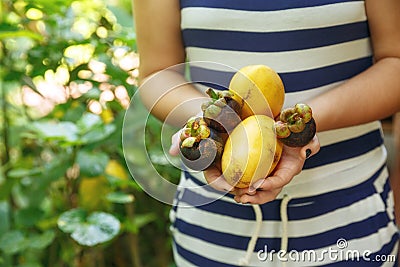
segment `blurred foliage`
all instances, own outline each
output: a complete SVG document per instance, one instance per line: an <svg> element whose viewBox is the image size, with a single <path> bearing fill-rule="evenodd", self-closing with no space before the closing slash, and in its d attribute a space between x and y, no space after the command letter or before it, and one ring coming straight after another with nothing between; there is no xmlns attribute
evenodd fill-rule
<svg viewBox="0 0 400 267"><path fill-rule="evenodd" d="M133 31L130 1L64 0L2 0L0 7L0 246L0 266L36 267L49 266L171 266L170 237L168 231L168 215L169 207L151 198L131 178L124 159L121 138L124 114L136 89L138 58L135 52L135 36ZM150 156L160 154L160 123L152 118L149 123L151 145L149 149ZM154 164L164 176L176 181L179 173L167 163L158 162Z"/></svg>

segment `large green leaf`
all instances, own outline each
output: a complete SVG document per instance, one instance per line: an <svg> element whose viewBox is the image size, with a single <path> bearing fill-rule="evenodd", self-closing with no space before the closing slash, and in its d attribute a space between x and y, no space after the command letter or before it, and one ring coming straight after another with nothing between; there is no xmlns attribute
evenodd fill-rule
<svg viewBox="0 0 400 267"><path fill-rule="evenodd" d="M57 222L59 229L66 233L70 233L74 232L76 228L80 226L84 221L86 216L86 212L84 210L80 209L72 209L61 214Z"/></svg>
<svg viewBox="0 0 400 267"><path fill-rule="evenodd" d="M103 123L100 116L92 113L84 113L82 117L80 118L76 124L76 125L79 129L80 134L81 133L85 133L96 127L100 126Z"/></svg>
<svg viewBox="0 0 400 267"><path fill-rule="evenodd" d="M105 125L103 124L98 127L96 127L92 129L81 137L80 140L82 143L87 144L98 142L103 140L109 137L116 129L115 125L111 124L110 124Z"/></svg>
<svg viewBox="0 0 400 267"><path fill-rule="evenodd" d="M80 171L82 175L87 176L95 176L103 174L105 170L105 168L109 160L109 158L107 154L103 152L95 152L84 150L80 150L77 155L77 159L76 160L80 167Z"/></svg>
<svg viewBox="0 0 400 267"><path fill-rule="evenodd" d="M70 236L82 245L93 246L97 244L106 242L110 240L117 235L120 229L120 224L119 220L112 215L107 213L101 212L93 212L87 219L87 224L80 227Z"/></svg>
<svg viewBox="0 0 400 267"><path fill-rule="evenodd" d="M42 219L44 212L40 209L37 207L29 207L27 208L16 210L14 215L16 224L21 227L30 227L35 225L38 221Z"/></svg>
<svg viewBox="0 0 400 267"><path fill-rule="evenodd" d="M78 140L78 128L74 123L66 121L61 122L51 121L37 121L32 123L31 127L33 131L37 133L40 137L46 140L59 140L71 142L74 142Z"/></svg>
<svg viewBox="0 0 400 267"><path fill-rule="evenodd" d="M37 207L42 204L42 202L48 194L48 190L50 185L64 176L68 168L72 165L70 157L67 153L59 153L55 159L44 166L42 173L35 176L29 177L24 178L25 183L21 183L17 186L14 186L13 192L14 196L17 196L26 200L25 204L31 207ZM11 180L17 180L16 178Z"/></svg>
<svg viewBox="0 0 400 267"><path fill-rule="evenodd" d="M12 230L12 231L7 232L0 237L0 250L7 254L14 254L19 252L23 250L27 247L28 244L25 239L24 234L20 231L16 230Z"/></svg>
<svg viewBox="0 0 400 267"><path fill-rule="evenodd" d="M59 219L58 224L59 228L63 231L70 234L73 239L81 245L88 246L94 246L101 243L107 242L113 238L119 233L120 229L120 223L118 219L112 215L108 213L102 212L95 212L91 213L88 217L84 217L85 213L80 209L75 209L66 212L61 215Z"/></svg>
<svg viewBox="0 0 400 267"><path fill-rule="evenodd" d="M36 234L29 237L28 242L29 240L29 247L36 249L43 249L50 245L53 241L55 237L55 233L53 230L49 230L40 234Z"/></svg>
<svg viewBox="0 0 400 267"><path fill-rule="evenodd" d="M0 250L4 251L4 253L9 254L14 254L22 251L29 247L36 249L43 249L52 243L55 237L55 232L51 230L46 231L40 234L34 234L27 238L21 231L14 230L5 233L0 239Z"/></svg>

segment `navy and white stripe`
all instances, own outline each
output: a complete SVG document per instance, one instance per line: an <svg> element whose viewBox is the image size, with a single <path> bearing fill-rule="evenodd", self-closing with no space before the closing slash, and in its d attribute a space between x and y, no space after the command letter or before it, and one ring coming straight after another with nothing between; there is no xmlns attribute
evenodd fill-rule
<svg viewBox="0 0 400 267"><path fill-rule="evenodd" d="M276 1L254 0L180 0L182 34L190 68L190 78L201 88L208 86L223 90L227 89L231 78L237 70L244 66L254 64L265 64L276 70L282 78L286 90L285 106L290 106L298 102L302 102L334 88L372 65L372 51L366 14L363 1L345 0L288 0ZM310 249L320 252L330 247L335 248L337 239L345 238L349 245L348 249L370 250L373 255L396 255L398 236L393 214L393 196L389 185L386 165L386 156L380 122L376 122L320 133L321 152L306 161L303 171L288 184L276 200L261 206L263 217L262 228L250 263L251 267L267 265L257 259L256 252L267 245L269 249L279 250L282 238L280 207L284 193L292 197L288 205L288 250L300 251ZM207 186L201 172L184 172L171 215L175 259L178 266L237 266L239 259L244 255L256 221L252 206L236 204L231 195L224 195ZM319 265L340 266L344 264L354 266L394 266L395 262L335 262L325 258L324 262L302 263L307 266ZM276 259L267 266L280 266L280 262ZM300 266L299 262L289 262L287 266Z"/></svg>

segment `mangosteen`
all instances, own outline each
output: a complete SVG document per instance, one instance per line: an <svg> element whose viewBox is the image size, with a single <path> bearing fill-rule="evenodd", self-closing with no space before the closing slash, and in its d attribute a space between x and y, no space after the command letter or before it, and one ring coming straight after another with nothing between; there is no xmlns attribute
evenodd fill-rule
<svg viewBox="0 0 400 267"><path fill-rule="evenodd" d="M312 116L312 109L308 105L301 103L297 103L294 107L285 109L281 112L279 119L275 124L275 128L276 134L279 140L284 144L291 147L301 147L307 145L313 138L316 132L316 126L315 121Z"/></svg>
<svg viewBox="0 0 400 267"><path fill-rule="evenodd" d="M211 100L202 104L203 117L207 124L212 128L219 132L223 133L232 131L240 122L242 120L240 119L241 105L237 101L232 98L233 94L229 91L216 91L211 88L207 88L206 93L210 96Z"/></svg>
<svg viewBox="0 0 400 267"><path fill-rule="evenodd" d="M182 162L191 169L199 171L203 170L218 162L221 158L224 146L224 139L222 134L209 127L203 118L197 117L189 119L187 123L181 132L180 150Z"/></svg>

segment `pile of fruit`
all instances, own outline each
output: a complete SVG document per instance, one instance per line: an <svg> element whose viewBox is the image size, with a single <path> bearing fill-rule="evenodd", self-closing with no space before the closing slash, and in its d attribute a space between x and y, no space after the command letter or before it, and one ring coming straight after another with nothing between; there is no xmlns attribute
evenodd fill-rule
<svg viewBox="0 0 400 267"><path fill-rule="evenodd" d="M195 170L203 170L213 165L217 166L222 172L228 183L235 187L242 188L248 187L252 181L267 177L275 168L281 157L283 146L301 147L309 143L315 134L315 122L312 116L311 108L305 104L299 103L293 107L282 110L285 96L284 86L280 77L273 69L264 65L251 65L243 68L234 74L226 91L217 91L210 88L206 91L210 99L201 106L203 116L191 117L181 131L180 142L180 150L183 163L188 167Z"/></svg>

